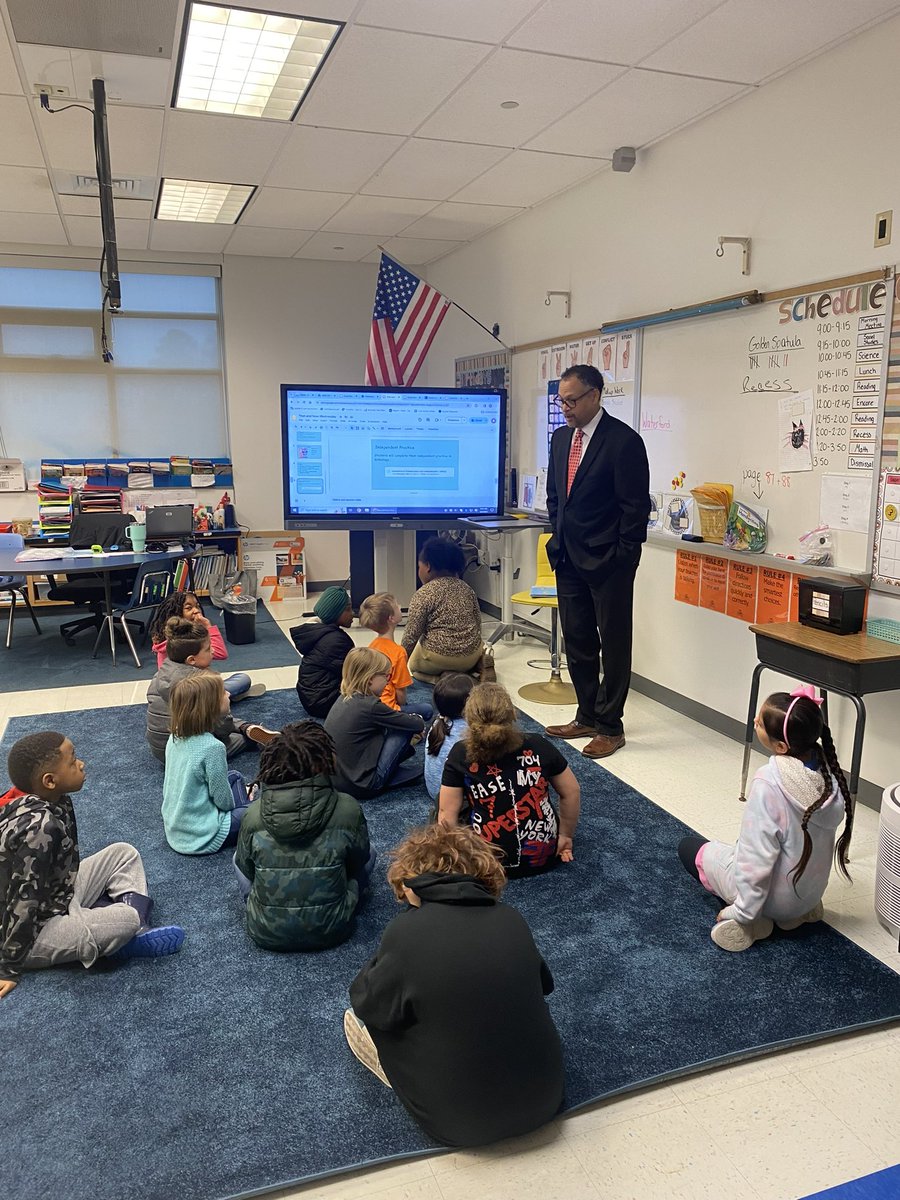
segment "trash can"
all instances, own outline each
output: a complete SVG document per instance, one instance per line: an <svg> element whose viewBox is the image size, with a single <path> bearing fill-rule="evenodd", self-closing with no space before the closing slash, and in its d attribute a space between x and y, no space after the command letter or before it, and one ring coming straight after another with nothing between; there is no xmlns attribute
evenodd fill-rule
<svg viewBox="0 0 900 1200"><path fill-rule="evenodd" d="M224 617L225 635L228 642L232 644L246 644L256 642L255 627L257 597L236 593L228 593L223 596L221 601Z"/></svg>

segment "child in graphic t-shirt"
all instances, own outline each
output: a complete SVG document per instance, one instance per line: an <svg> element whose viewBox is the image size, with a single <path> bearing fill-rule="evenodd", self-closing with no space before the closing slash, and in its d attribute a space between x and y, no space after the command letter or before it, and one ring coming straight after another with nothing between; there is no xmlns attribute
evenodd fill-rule
<svg viewBox="0 0 900 1200"><path fill-rule="evenodd" d="M367 597L360 607L359 617L360 625L373 630L377 635L368 648L386 654L391 664L387 685L381 696L382 702L394 710L418 714L427 722L433 717L433 706L426 702L407 703L405 694L414 681L408 668L406 651L394 641L394 631L401 617L401 610L395 596L384 591Z"/></svg>
<svg viewBox="0 0 900 1200"><path fill-rule="evenodd" d="M456 824L465 801L472 807L468 820L474 832L503 852L503 864L509 877L536 875L560 862L573 861L573 838L580 811L580 787L565 758L551 742L539 735L522 732L516 725L514 705L502 685L488 683L474 687L463 712L468 726L467 735L451 749L444 768L439 805L439 821L451 826ZM559 813L551 803L551 786L559 795Z"/></svg>

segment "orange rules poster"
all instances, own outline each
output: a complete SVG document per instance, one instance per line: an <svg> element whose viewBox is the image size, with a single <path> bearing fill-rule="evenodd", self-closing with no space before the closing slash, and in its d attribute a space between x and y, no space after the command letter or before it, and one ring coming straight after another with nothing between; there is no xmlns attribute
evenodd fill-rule
<svg viewBox="0 0 900 1200"><path fill-rule="evenodd" d="M728 559L709 556L703 556L701 564L699 606L725 614L726 604L728 586Z"/></svg>
<svg viewBox="0 0 900 1200"><path fill-rule="evenodd" d="M758 580L758 567L742 562L731 561L729 566L728 589L726 608L727 615L748 623L753 623L756 618L756 604Z"/></svg>
<svg viewBox="0 0 900 1200"><path fill-rule="evenodd" d="M697 606L699 598L700 572L700 555L678 550L676 554L676 565L674 598L679 601Z"/></svg>
<svg viewBox="0 0 900 1200"><path fill-rule="evenodd" d="M759 570L759 584L756 615L756 624L762 624L787 621L789 616L792 586L792 576L787 572L762 566Z"/></svg>

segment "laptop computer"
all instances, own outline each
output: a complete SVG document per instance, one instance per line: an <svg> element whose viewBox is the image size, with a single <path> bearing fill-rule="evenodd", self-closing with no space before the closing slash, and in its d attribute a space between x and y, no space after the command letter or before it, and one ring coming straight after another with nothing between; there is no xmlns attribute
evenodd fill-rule
<svg viewBox="0 0 900 1200"><path fill-rule="evenodd" d="M146 518L146 537L148 542L177 542L191 537L193 530L193 506L189 504L176 504L171 506L159 505L147 509Z"/></svg>

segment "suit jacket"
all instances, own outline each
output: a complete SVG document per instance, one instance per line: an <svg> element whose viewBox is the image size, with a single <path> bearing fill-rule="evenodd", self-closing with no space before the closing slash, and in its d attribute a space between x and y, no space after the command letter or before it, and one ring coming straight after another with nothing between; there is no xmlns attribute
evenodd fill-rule
<svg viewBox="0 0 900 1200"><path fill-rule="evenodd" d="M645 446L640 436L625 423L605 412L588 443L568 497L566 491L569 450L575 431L567 426L556 429L551 440L547 487L548 511L553 533L547 549L554 571L563 558L585 577L601 580L620 567L636 567L640 558L640 549L647 536L647 523L650 510L648 461Z"/></svg>

